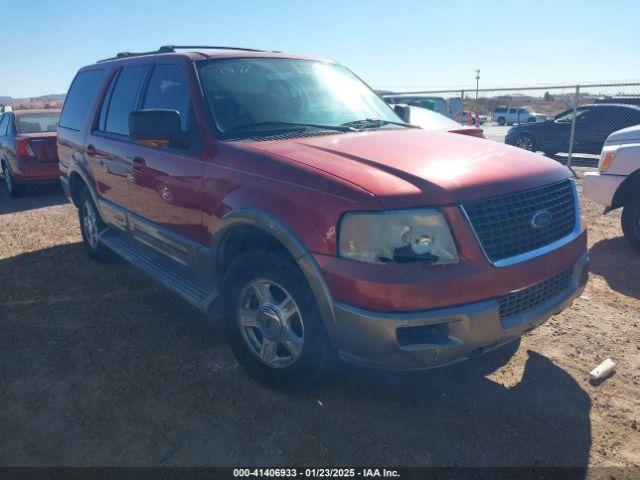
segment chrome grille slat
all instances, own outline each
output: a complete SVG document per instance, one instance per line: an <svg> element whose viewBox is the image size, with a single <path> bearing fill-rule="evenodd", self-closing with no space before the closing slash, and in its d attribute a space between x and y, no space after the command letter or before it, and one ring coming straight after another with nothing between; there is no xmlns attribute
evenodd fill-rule
<svg viewBox="0 0 640 480"><path fill-rule="evenodd" d="M501 320L505 320L528 310L544 302L548 299L568 288L570 285L573 269L570 268L557 275L532 286L519 291L508 294L498 298L499 311Z"/></svg>
<svg viewBox="0 0 640 480"><path fill-rule="evenodd" d="M571 234L576 227L576 206L574 189L570 179L533 189L464 203L462 206L489 260L495 262L526 253L550 244ZM546 227L535 230L530 224L531 216L541 210L548 210L552 215L552 223Z"/></svg>

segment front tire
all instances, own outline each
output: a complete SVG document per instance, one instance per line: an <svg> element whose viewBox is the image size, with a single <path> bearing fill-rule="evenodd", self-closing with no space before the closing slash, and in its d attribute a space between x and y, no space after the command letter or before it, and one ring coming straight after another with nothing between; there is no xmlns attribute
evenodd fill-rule
<svg viewBox="0 0 640 480"><path fill-rule="evenodd" d="M498 125L503 126L504 126L506 122L504 117L499 117L498 120Z"/></svg>
<svg viewBox="0 0 640 480"><path fill-rule="evenodd" d="M632 200L624 206L622 214L622 229L625 237L634 249L640 252L640 197Z"/></svg>
<svg viewBox="0 0 640 480"><path fill-rule="evenodd" d="M2 170L6 187L8 191L10 197L15 198L23 196L25 192L26 188L24 184L18 183L12 175L7 165L3 161L2 166Z"/></svg>
<svg viewBox="0 0 640 480"><path fill-rule="evenodd" d="M523 133L516 137L514 141L514 145L522 149L535 152L537 148L535 141L529 134L525 134Z"/></svg>
<svg viewBox="0 0 640 480"><path fill-rule="evenodd" d="M300 391L309 389L328 373L334 354L326 333L315 299L305 279L297 265L285 255L266 251L259 251L242 255L231 264L224 278L225 297L228 301L225 317L229 344L239 363L255 378L269 387L287 391Z"/></svg>
<svg viewBox="0 0 640 480"><path fill-rule="evenodd" d="M83 242L86 251L90 258L102 262L109 262L113 257L112 252L104 245L99 240L100 233L106 228L106 224L103 222L91 196L86 188L83 188L80 194L79 205L79 219Z"/></svg>

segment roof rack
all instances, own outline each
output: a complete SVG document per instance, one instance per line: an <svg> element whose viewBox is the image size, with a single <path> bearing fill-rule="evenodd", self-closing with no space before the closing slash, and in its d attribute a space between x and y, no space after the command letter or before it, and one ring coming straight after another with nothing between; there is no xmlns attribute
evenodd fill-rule
<svg viewBox="0 0 640 480"><path fill-rule="evenodd" d="M166 45L160 47L158 50L145 52L121 52L116 55L117 56L97 61L99 62L97 63L118 59L139 56L168 53L173 53L177 50L191 49L224 50L259 52L266 52L266 50L255 49L251 48L220 46L186 46Z"/></svg>

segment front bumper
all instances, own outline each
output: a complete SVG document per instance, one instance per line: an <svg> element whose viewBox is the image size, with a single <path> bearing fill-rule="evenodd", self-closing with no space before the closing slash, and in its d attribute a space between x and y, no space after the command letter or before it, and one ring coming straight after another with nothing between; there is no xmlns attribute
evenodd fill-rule
<svg viewBox="0 0 640 480"><path fill-rule="evenodd" d="M596 172L586 172L584 176L583 187L583 195L587 198L600 204L608 208L612 206L614 195L627 176L603 174Z"/></svg>
<svg viewBox="0 0 640 480"><path fill-rule="evenodd" d="M372 312L340 303L334 302L334 311L337 331L333 337L335 345L343 358L359 363L380 368L392 368L408 370L425 369L453 363L482 354L519 337L525 332L537 327L571 305L572 301L584 291L588 276L588 258L585 252L573 267L568 287L540 303L505 320L501 319L497 298L460 306L415 313L384 313Z"/></svg>

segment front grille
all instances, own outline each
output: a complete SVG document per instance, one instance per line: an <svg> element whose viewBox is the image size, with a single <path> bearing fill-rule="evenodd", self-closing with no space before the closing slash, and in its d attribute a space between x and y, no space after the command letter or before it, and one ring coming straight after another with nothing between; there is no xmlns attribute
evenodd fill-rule
<svg viewBox="0 0 640 480"><path fill-rule="evenodd" d="M527 288L498 298L499 310L500 316L502 320L508 319L540 304L569 287L573 269L571 268L559 274Z"/></svg>
<svg viewBox="0 0 640 480"><path fill-rule="evenodd" d="M540 248L571 234L575 227L576 218L574 189L570 179L534 189L468 202L462 205L485 252L490 261L495 262ZM532 217L541 210L547 210L551 215L551 224L536 229L532 225Z"/></svg>

